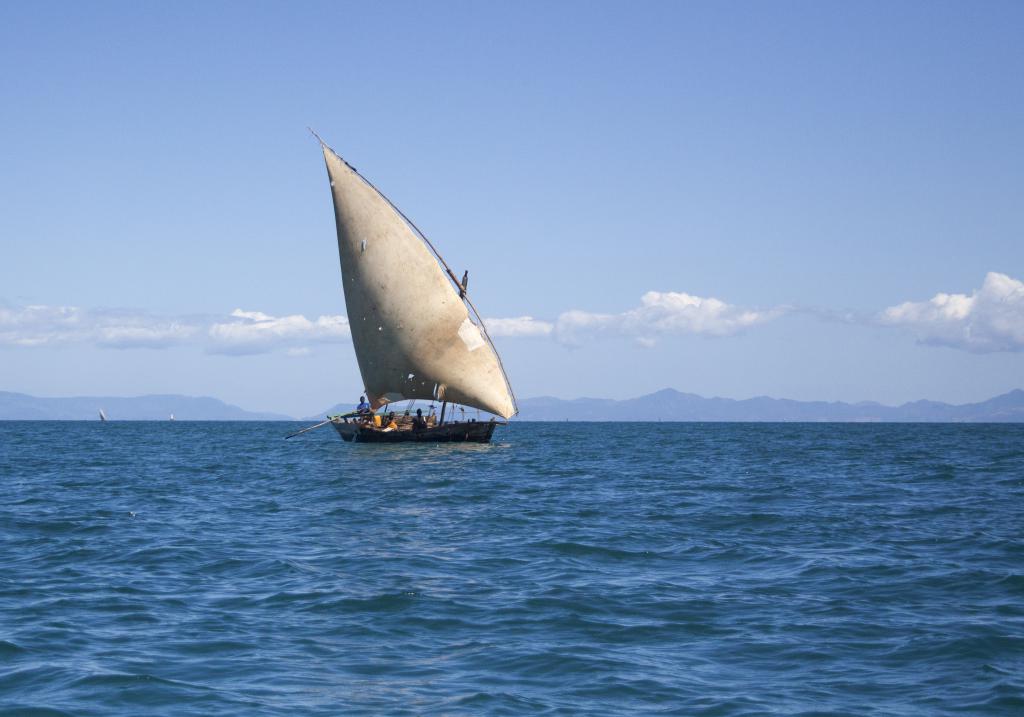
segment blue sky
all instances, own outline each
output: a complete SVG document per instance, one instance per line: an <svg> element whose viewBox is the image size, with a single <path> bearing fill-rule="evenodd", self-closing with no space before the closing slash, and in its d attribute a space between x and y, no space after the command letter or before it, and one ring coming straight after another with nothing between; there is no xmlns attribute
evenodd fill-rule
<svg viewBox="0 0 1024 717"><path fill-rule="evenodd" d="M0 389L47 395L177 393L213 395L249 408L305 415L357 395L361 387L350 344L328 317L344 316L329 191L310 125L416 220L454 267L471 269L473 299L486 318L507 319L497 341L518 395L627 397L666 387L738 398L762 394L805 399L971 401L1024 385L1024 285L1024 7L1017 3L444 3L4 4L0 17Z"/></svg>

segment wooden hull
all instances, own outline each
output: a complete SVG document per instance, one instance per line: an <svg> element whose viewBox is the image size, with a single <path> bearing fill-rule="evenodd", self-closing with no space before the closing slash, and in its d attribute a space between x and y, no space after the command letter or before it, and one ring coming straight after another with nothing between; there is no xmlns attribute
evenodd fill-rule
<svg viewBox="0 0 1024 717"><path fill-rule="evenodd" d="M497 423L492 421L478 422L449 423L420 430L400 430L384 431L364 424L333 421L332 424L342 438L348 442L375 443L436 442L465 442L486 443L490 441Z"/></svg>

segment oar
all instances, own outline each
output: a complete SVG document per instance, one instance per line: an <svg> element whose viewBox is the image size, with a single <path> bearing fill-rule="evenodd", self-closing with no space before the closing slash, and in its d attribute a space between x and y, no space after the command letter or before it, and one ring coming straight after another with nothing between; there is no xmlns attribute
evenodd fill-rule
<svg viewBox="0 0 1024 717"><path fill-rule="evenodd" d="M333 419L329 418L324 421L296 432L289 435L285 436L285 440L290 438L304 433L315 429L330 423Z"/></svg>

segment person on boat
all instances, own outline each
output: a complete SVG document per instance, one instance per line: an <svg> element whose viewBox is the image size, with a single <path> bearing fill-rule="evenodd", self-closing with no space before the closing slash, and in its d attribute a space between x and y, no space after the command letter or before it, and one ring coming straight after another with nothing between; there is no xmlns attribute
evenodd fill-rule
<svg viewBox="0 0 1024 717"><path fill-rule="evenodd" d="M423 417L421 408L417 408L416 416L413 420L413 430L423 430L427 428L427 423Z"/></svg>
<svg viewBox="0 0 1024 717"><path fill-rule="evenodd" d="M394 430L398 428L394 412L392 412L387 415L388 421L385 430Z"/></svg>
<svg viewBox="0 0 1024 717"><path fill-rule="evenodd" d="M359 402L356 408L357 417L355 418L356 422L372 422L371 414L372 412L370 405L367 401L365 396L361 394Z"/></svg>

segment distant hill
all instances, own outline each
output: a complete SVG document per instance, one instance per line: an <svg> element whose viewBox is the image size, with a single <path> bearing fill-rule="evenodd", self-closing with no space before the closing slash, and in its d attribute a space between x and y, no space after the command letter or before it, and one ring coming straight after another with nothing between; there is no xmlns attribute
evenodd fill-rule
<svg viewBox="0 0 1024 717"><path fill-rule="evenodd" d="M98 420L98 413L101 408L110 420L168 420L172 412L177 420L294 420L289 416L273 413L251 412L210 397L192 397L177 395L149 395L134 397L90 397L42 398L18 393L0 392L0 420Z"/></svg>
<svg viewBox="0 0 1024 717"><path fill-rule="evenodd" d="M851 403L814 401L810 402L760 397L742 400L703 397L670 389L665 389L655 393L631 399L619 400L586 398L563 400L551 397L530 398L519 401L520 414L516 419L527 421L691 421L842 422L1024 422L1024 390L1018 389L979 403L956 405L930 401L916 401L894 407L872 402Z"/></svg>
<svg viewBox="0 0 1024 717"><path fill-rule="evenodd" d="M703 397L670 389L665 389L648 395L624 400L585 398L566 400L550 397L528 398L519 401L520 413L516 421L649 421L726 422L1024 422L1024 390L1017 389L983 402L959 405L923 400L892 407L872 402L857 403L805 401L759 397L742 400ZM178 420L295 420L284 414L247 411L214 398L173 395L151 395L127 398L113 397L40 398L18 393L0 392L0 420L98 420L98 411L102 408L110 420L167 420L172 412ZM354 405L338 404L324 412L301 420L312 422L322 420L324 415L350 412Z"/></svg>

